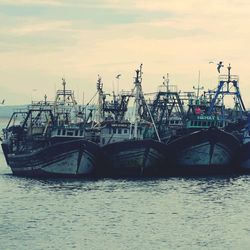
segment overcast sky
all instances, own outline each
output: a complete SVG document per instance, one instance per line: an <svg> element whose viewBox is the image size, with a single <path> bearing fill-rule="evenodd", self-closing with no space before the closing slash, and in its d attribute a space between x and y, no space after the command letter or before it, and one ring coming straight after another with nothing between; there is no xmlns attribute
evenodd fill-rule
<svg viewBox="0 0 250 250"><path fill-rule="evenodd" d="M198 71L201 71L201 84L206 88L216 88L218 75L216 68L216 63L221 60L226 65L231 62L232 68L232 74L240 74L240 87L246 106L250 107L250 94L249 90L250 68L250 1L246 0L145 0L127 1L105 0L0 0L0 99L6 99L6 104L22 104L29 103L31 99L41 99L46 92L50 99L54 97L55 89L60 87L62 77L65 77L69 88L73 88L80 101L84 90L85 102L95 93L98 73L102 76L104 87L107 91L112 91L113 86L117 87L116 75L121 74L119 89L131 89L133 85L134 70L143 62L143 90L153 92L161 84L163 75L169 73L171 83L178 85L179 90L191 90L198 80ZM225 66L222 73L226 73ZM215 64L208 63L213 60Z"/></svg>

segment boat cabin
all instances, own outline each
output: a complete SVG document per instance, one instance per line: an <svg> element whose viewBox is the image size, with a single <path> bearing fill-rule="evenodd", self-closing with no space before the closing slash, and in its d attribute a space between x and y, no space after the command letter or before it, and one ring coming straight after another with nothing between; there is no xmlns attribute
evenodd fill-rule
<svg viewBox="0 0 250 250"><path fill-rule="evenodd" d="M199 115L191 117L192 118L187 121L187 128L190 129L200 130L201 129L207 129L211 127L215 127L222 128L228 125L228 123L227 121L218 119L216 116L210 115Z"/></svg>
<svg viewBox="0 0 250 250"><path fill-rule="evenodd" d="M170 117L168 121L168 126L171 128L179 128L183 127L183 122L182 118L177 116L172 116L174 117Z"/></svg>
<svg viewBox="0 0 250 250"><path fill-rule="evenodd" d="M102 146L107 144L117 142L126 140L133 139L134 129L134 125L128 122L123 122L125 123L109 123L105 125L107 126L102 127L100 133L100 143ZM144 130L142 126L138 126L137 129L137 139L143 139L143 136Z"/></svg>
<svg viewBox="0 0 250 250"><path fill-rule="evenodd" d="M60 127L55 129L54 129L51 134L51 137L81 137L79 138L84 137L85 133L84 129L80 129L76 127L77 128L68 127L70 128L64 127Z"/></svg>

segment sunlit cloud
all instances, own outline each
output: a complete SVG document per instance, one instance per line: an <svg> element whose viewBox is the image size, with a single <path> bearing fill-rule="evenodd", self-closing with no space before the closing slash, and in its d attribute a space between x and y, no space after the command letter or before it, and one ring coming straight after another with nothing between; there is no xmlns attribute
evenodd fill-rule
<svg viewBox="0 0 250 250"><path fill-rule="evenodd" d="M43 21L41 22L42 21L35 23L25 24L15 28L11 29L9 32L14 34L21 35L26 35L26 34L42 32L53 31L64 30L70 27L71 26L71 22L69 21Z"/></svg>
<svg viewBox="0 0 250 250"><path fill-rule="evenodd" d="M13 0L1 0L0 3L1 4L18 5L52 5L59 6L63 4L64 4L64 2L60 0L17 0L19 1Z"/></svg>
<svg viewBox="0 0 250 250"><path fill-rule="evenodd" d="M126 1L104 0L95 1L33 0L0 0L1 9L0 14L0 67L3 90L9 93L19 91L20 95L29 89L42 87L44 91L54 94L54 85L63 75L80 89L84 89L86 98L91 96L95 90L95 83L97 74L102 74L106 87L110 88L117 72L122 74L121 87L130 89L133 82L134 71L139 64L143 63L144 76L143 85L147 91L153 91L161 81L164 74L169 73L173 82L179 85L179 89L188 90L197 80L197 71L201 71L202 81L207 89L216 86L217 77L216 66L207 64L211 60L216 61L223 60L225 64L232 63L232 72L241 74L241 82L243 97L249 95L243 90L247 88L247 80L250 76L248 65L250 51L249 47L250 35L246 32L250 23L250 2L242 0L212 0L208 1L194 0L185 1L175 0L164 1L130 0Z"/></svg>

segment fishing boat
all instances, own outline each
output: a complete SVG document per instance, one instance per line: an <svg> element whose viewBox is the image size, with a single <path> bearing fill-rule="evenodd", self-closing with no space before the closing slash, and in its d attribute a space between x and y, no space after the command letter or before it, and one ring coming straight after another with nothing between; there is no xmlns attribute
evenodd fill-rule
<svg viewBox="0 0 250 250"><path fill-rule="evenodd" d="M6 160L12 171L14 175L25 176L37 177L48 176L62 176L68 177L83 176L89 176L94 174L94 164L97 164L93 160L94 157L96 157L99 148L96 148L96 146L85 140L81 140L62 141L64 142L56 143L34 149L29 151L28 150L20 152L10 151L6 150L7 146L6 144L2 144L3 149L5 153Z"/></svg>
<svg viewBox="0 0 250 250"><path fill-rule="evenodd" d="M63 78L63 90L58 90L54 102L48 102L45 95L45 101L33 103L24 111L17 111L13 113L7 126L3 131L4 137L3 136L2 147L6 161L15 175L30 176L89 176L95 174L101 160L101 151L99 146L95 143L90 141L85 138L86 132L82 122L72 121L78 117L75 113L72 118L72 111L77 111L73 91L65 89L66 82Z"/></svg>
<svg viewBox="0 0 250 250"><path fill-rule="evenodd" d="M158 175L158 170L165 157L165 144L161 142L156 127L152 118L151 122L142 119L145 113L150 111L146 105L141 87L142 66L141 64L140 69L136 70L136 75L134 83L134 89L129 93L122 93L111 102L106 102L101 106L103 112L109 112L109 116L101 122L100 137L100 144L107 159L109 168L106 168L110 175L115 176L147 176ZM126 119L125 114L127 112L128 98L134 98L134 107L133 112L134 116L130 120ZM100 94L103 95L102 89L99 90ZM100 100L105 100L105 98L100 98ZM150 113L148 115L152 117Z"/></svg>
<svg viewBox="0 0 250 250"><path fill-rule="evenodd" d="M242 124L244 124L245 108L239 91L238 80L238 76L232 76L230 73L231 67L229 64L228 71L228 75L220 75L218 87L215 91L209 91L207 98L205 91L200 97L199 92L201 88L198 82L197 96L190 95L187 112L185 118L185 122L186 126L182 129L178 137L171 140L167 143L168 149L166 152L166 165L162 172L173 174L186 174L190 175L199 174L222 174L236 171L237 167L236 160L237 154L242 142L239 134ZM232 116L232 109L225 108L224 97L227 95L233 96L235 101L234 116Z"/></svg>

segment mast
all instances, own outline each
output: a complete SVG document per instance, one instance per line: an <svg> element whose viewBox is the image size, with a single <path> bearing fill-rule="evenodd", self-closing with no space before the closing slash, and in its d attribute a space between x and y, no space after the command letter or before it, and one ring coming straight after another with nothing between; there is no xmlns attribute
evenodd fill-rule
<svg viewBox="0 0 250 250"><path fill-rule="evenodd" d="M66 97L66 82L65 78L62 78L63 83L62 81L63 89L63 99L65 105Z"/></svg>
<svg viewBox="0 0 250 250"><path fill-rule="evenodd" d="M140 120L139 114L138 114L140 106L140 100L141 88L142 70L142 63L140 66L140 69L138 69L134 72L136 72L135 82L134 80L135 88L135 105L134 124L134 138L137 139L138 139L138 124Z"/></svg>
<svg viewBox="0 0 250 250"><path fill-rule="evenodd" d="M146 109L149 115L156 133L158 140L161 141L155 124L153 117L149 108L145 100L144 99L144 95L142 91L142 87L141 84L142 80L142 76L143 72L142 71L142 67L143 65L141 63L140 68L135 71L136 73L135 81L134 82L135 86L134 91L135 89L135 104L134 123L134 131L133 135L134 139L138 139L138 125L141 120L141 116L139 113L141 107Z"/></svg>
<svg viewBox="0 0 250 250"><path fill-rule="evenodd" d="M228 84L231 80L231 68L232 68L230 64L229 65L227 68L228 70Z"/></svg>
<svg viewBox="0 0 250 250"><path fill-rule="evenodd" d="M167 92L169 92L170 91L169 86L169 73L167 73L167 77L163 76L163 85L167 86L166 87Z"/></svg>
<svg viewBox="0 0 250 250"><path fill-rule="evenodd" d="M103 119L103 86L102 79L99 74L98 77L97 84L98 100L98 104L97 117L97 121L100 127L100 124Z"/></svg>
<svg viewBox="0 0 250 250"><path fill-rule="evenodd" d="M46 106L47 103L47 95L45 93L44 100Z"/></svg>
<svg viewBox="0 0 250 250"><path fill-rule="evenodd" d="M197 90L197 100L199 97L200 90L202 90L205 88L202 86L200 86L200 69L198 72L198 84L197 89L194 85L193 88L195 90Z"/></svg>

